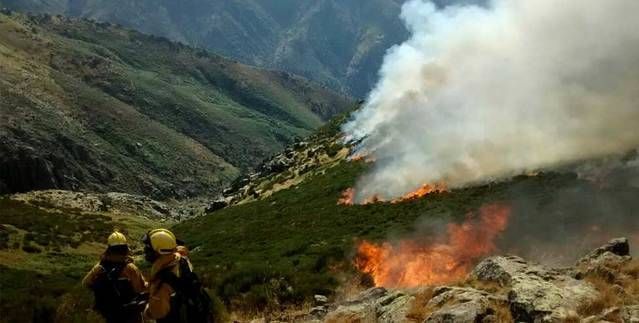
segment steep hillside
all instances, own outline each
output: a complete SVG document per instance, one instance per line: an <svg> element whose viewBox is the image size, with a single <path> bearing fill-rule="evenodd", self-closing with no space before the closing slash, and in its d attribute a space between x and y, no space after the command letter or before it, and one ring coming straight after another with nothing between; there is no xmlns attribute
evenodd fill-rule
<svg viewBox="0 0 639 323"><path fill-rule="evenodd" d="M157 198L180 197L216 192L240 172L282 148L294 138L305 135L332 115L351 106L349 99L289 74L256 69L163 39L109 25L59 17L0 14L0 140L0 193L52 188L101 191L120 191L150 195Z"/></svg>
<svg viewBox="0 0 639 323"><path fill-rule="evenodd" d="M227 207L210 214L178 224L174 229L194 249L193 259L202 272L206 272L210 284L231 309L250 312L257 309L277 315L282 309L282 304L301 304L311 301L314 294L328 295L332 299L340 299L347 290L371 285L371 278L355 269L353 261L359 242L365 240L379 243L413 237L427 241L446 232L443 226L470 218L484 206L496 204L507 206L511 213L505 230L494 242L500 252L511 252L538 261L564 265L572 263L576 254L586 251L613 236L635 233L639 226L635 197L639 192L636 167L629 169L621 167L594 180L577 174L572 168L559 171L520 176L508 181L446 192L433 193L423 198L413 198L400 202L381 202L364 205L350 205L338 204L344 193L371 164L363 160L346 160L348 148L337 141L339 121L325 127L316 135L291 147L260 167L257 172L240 179L225 192ZM459 225L467 230L473 222ZM475 263L466 258L467 266Z"/></svg>
<svg viewBox="0 0 639 323"><path fill-rule="evenodd" d="M403 40L408 34L399 20L400 0L348 0L344 1L326 0L303 0L299 1L283 0L197 0L193 1L149 0L138 1L82 0L1 0L0 5L17 10L53 13L85 17L116 23L148 33L162 36L214 51L252 65L281 69L313 79L340 90L348 91L362 98L375 82L377 71L387 48Z"/></svg>
<svg viewBox="0 0 639 323"><path fill-rule="evenodd" d="M614 236L627 235L636 242L639 228L637 195L639 191L636 154L611 170L598 163L587 164L594 172L568 170L519 176L508 181L429 195L398 202L380 202L363 205L338 204L344 194L371 165L366 159L347 160L349 147L338 141L341 117L323 127L312 136L296 143L262 164L255 172L239 178L225 193L227 207L174 225L173 230L189 246L193 263L216 299L221 300L233 317L241 321L257 316L296 322L303 318L340 316L345 312L332 313L336 304L355 305L344 300L358 291L378 284L373 272L361 271L357 264L361 243L380 248L407 243L430 243L454 228L460 229L457 241L471 243L464 250L480 249L482 237L494 237L493 248L479 256L463 255L458 266L446 267L445 271L470 268L492 254L512 254L553 265L573 264L578 255ZM0 199L0 271L1 304L10 322L30 321L32 316L48 321L55 315L64 321L97 322L89 308L91 297L78 286L82 273L89 268L102 247L103 236L116 227L126 229L133 240L148 227L171 226L171 221L160 224L159 219L175 214L170 207L145 199L109 194L84 194L51 191L16 195ZM478 213L488 204L505 206L510 214L502 229L476 228ZM494 291L491 284L446 280L447 285ZM308 313L315 294L326 295L330 304ZM424 308L422 303L414 313L420 322L433 311L447 308L439 306ZM391 290L387 293L421 297L418 290ZM443 244L437 248L421 247L415 250L456 250L461 247ZM637 277L633 266L614 269ZM630 299L624 296L605 301L611 304ZM446 263L445 259L427 262L435 267ZM584 313L598 314L598 308L583 308ZM384 302L386 291L370 300ZM624 275L623 287L634 288ZM421 301L428 302L433 294L428 292ZM41 281L37 289L29 283L34 280ZM379 313L393 310L384 303L383 308ZM134 244L135 253L140 254L139 245ZM606 281L605 290L615 287ZM291 308L301 308L298 316Z"/></svg>

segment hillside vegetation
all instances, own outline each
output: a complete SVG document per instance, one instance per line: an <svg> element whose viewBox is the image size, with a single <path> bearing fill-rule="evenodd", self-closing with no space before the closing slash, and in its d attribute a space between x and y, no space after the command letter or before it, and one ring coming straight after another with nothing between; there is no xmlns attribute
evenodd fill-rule
<svg viewBox="0 0 639 323"><path fill-rule="evenodd" d="M0 0L0 5L16 10L52 13L91 18L101 21L112 22L151 34L163 36L202 48L206 48L251 65L284 70L301 75L360 97L364 97L374 84L385 52L389 47L402 41L407 37L407 32L399 19L401 0L206 0L184 1L162 0L81 0Z"/></svg>
<svg viewBox="0 0 639 323"><path fill-rule="evenodd" d="M89 292L80 287L79 283L84 275L97 260L100 253L104 251L106 238L115 228L130 236L132 248L139 248L137 240L144 232L157 225L159 219L138 215L134 213L90 212L80 209L62 207L36 201L28 202L12 197L0 197L0 277L0 322L52 322L56 320L60 322L99 322L96 315L88 310L91 306L92 299Z"/></svg>
<svg viewBox="0 0 639 323"><path fill-rule="evenodd" d="M547 257L565 252L570 261L593 241L597 242L623 232L635 232L639 229L636 217L638 187L624 184L636 175L630 172L618 172L603 184L580 178L572 172L537 174L517 177L509 181L430 195L424 198L397 203L383 203L349 206L336 204L342 192L355 184L358 177L372 166L364 161L348 161L344 152L349 148L337 140L341 117L262 165L259 172L241 179L226 194L232 206L179 223L171 227L191 250L192 261L212 294L226 309L217 306L217 314L223 316L229 312L242 318L265 315L275 318L292 307L302 307L311 302L315 294L327 295L331 301L338 301L350 291L372 285L370 277L358 272L352 264L356 244L363 239L379 242L389 239L413 236L421 223L458 221L487 203L499 202L513 207L508 229L497 241L503 252L515 251L520 255ZM89 269L104 246L104 238L112 228L123 228L134 241L148 228L172 225L157 218L140 216L141 212L128 213L120 204L128 200L120 198L116 204L106 195L80 195L56 191L0 198L0 255L3 259L0 272L1 304L9 322L30 322L33 316L45 322L56 316L65 322L96 322L95 314L90 311L91 296L78 285L82 275ZM73 203L46 203L51 195L69 197ZM78 202L96 200L91 210L70 208ZM140 254L140 244L134 242L135 254ZM278 163L284 157L291 160L283 164ZM36 288L31 281L39 281Z"/></svg>
<svg viewBox="0 0 639 323"><path fill-rule="evenodd" d="M99 191L121 191L152 196L156 198L181 197L216 192L241 172L282 148L297 137L306 135L333 115L351 106L349 99L290 74L257 69L157 37L145 35L108 24L53 16L25 16L6 12L0 15L0 162L0 193L52 188Z"/></svg>
<svg viewBox="0 0 639 323"><path fill-rule="evenodd" d="M605 186L579 177L571 171L543 173L517 177L508 181L429 195L424 198L397 203L382 203L348 206L337 203L345 190L355 185L357 178L372 166L364 161L349 161L337 151L348 147L327 138L336 138L340 123L334 123L322 128L318 135L282 154L303 160L289 163L287 168L276 173L262 172L243 182L244 186L227 193L229 199L238 203L222 210L177 224L175 230L193 249L193 261L206 278L211 287L232 310L277 312L291 304L303 304L311 301L313 294L338 295L345 286L370 284L370 280L356 271L352 263L356 244L363 239L377 242L414 235L420 224L460 221L484 205L498 203L511 206L512 214L508 229L498 241L505 251L514 250L523 255L534 256L555 254L570 262L575 252L580 252L618 232L632 232L637 229L635 197L639 190L636 186L610 179ZM557 248L577 238L570 254L562 254L566 248ZM581 238L573 232L588 232L588 239ZM636 175L617 173L618 179ZM552 250L539 251L544 248L556 248Z"/></svg>

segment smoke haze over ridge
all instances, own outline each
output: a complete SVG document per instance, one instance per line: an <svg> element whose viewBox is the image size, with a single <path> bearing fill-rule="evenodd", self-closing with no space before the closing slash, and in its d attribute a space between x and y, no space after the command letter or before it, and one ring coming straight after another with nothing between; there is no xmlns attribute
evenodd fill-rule
<svg viewBox="0 0 639 323"><path fill-rule="evenodd" d="M358 200L374 195L384 198L394 198L414 190L424 184L444 182L451 188L502 178L545 167L627 151L639 146L639 23L635 16L639 9L639 2L632 0L567 0L559 2L548 0L494 0L485 7L471 6L454 6L439 10L430 2L413 0L403 5L402 18L413 35L408 41L389 50L380 72L380 80L364 106L344 128L347 140L361 140L358 150L371 154L377 160L371 171L359 180L356 190Z"/></svg>

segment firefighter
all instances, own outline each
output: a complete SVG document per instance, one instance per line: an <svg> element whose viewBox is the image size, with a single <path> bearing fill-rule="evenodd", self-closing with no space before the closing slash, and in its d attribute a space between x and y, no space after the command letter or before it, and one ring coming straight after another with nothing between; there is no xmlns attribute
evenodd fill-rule
<svg viewBox="0 0 639 323"><path fill-rule="evenodd" d="M188 249L184 246L179 245L175 236L171 231L164 229L158 229L148 232L143 238L145 257L152 264L150 277L149 300L143 315L148 319L154 320L158 323L205 323L212 322L211 307L211 299L202 286L188 258Z"/></svg>
<svg viewBox="0 0 639 323"><path fill-rule="evenodd" d="M94 309L104 317L107 323L143 323L142 311L144 307L144 294L146 293L147 283L139 269L134 265L133 260L130 256L130 250L125 235L120 232L115 231L107 238L107 248L99 261L84 278L82 284L94 292L95 300Z"/></svg>

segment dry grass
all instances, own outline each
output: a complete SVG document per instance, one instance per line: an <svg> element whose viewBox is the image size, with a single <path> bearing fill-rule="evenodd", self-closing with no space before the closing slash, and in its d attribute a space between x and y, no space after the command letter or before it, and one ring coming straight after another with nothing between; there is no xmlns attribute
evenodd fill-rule
<svg viewBox="0 0 639 323"><path fill-rule="evenodd" d="M615 307L621 307L625 305L639 303L639 261L634 260L616 268L611 268L610 273L602 273L598 272L587 275L584 279L593 285L599 293L598 297L590 302L584 304L578 308L578 313L584 317L601 314L605 310ZM613 314L605 319L613 322L622 322L622 318L617 314Z"/></svg>
<svg viewBox="0 0 639 323"><path fill-rule="evenodd" d="M278 308L274 307L264 310L256 308L252 309L245 309L241 311L234 311L229 315L228 320L230 322L246 322L259 321L261 320L265 322L292 322L299 321L301 317L305 317L310 312L313 307L312 303L306 302L299 305L282 306Z"/></svg>
<svg viewBox="0 0 639 323"><path fill-rule="evenodd" d="M568 315L562 318L561 317L561 322L566 323L578 323L582 322L582 320L580 316L576 313L569 313Z"/></svg>
<svg viewBox="0 0 639 323"><path fill-rule="evenodd" d="M621 272L627 276L621 282L626 294L625 295L625 304L635 304L639 303L639 260L634 260L624 265L621 269Z"/></svg>
<svg viewBox="0 0 639 323"><path fill-rule="evenodd" d="M428 302L432 299L434 292L434 287L430 287L422 290L414 295L414 298L407 313L406 318L409 322L422 322L431 314L433 309L427 306Z"/></svg>
<svg viewBox="0 0 639 323"><path fill-rule="evenodd" d="M591 301L581 305L577 310L579 314L585 317L599 314L609 308L620 305L624 302L618 293L606 279L598 276L590 276L585 278L585 280L592 284L599 294L598 297Z"/></svg>
<svg viewBox="0 0 639 323"><path fill-rule="evenodd" d="M514 322L514 320L512 316L508 302L494 302L491 304L491 308L495 311L493 315L495 316L497 322Z"/></svg>
<svg viewBox="0 0 639 323"><path fill-rule="evenodd" d="M459 283L458 286L463 287L468 287L488 292L494 296L501 296L506 297L510 289L505 287L496 282L483 281L471 279ZM514 322L510 309L508 302L491 301L490 308L494 311L494 315L498 322Z"/></svg>

